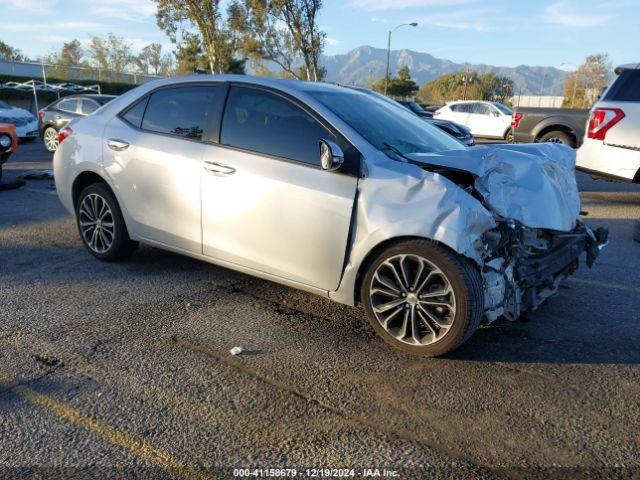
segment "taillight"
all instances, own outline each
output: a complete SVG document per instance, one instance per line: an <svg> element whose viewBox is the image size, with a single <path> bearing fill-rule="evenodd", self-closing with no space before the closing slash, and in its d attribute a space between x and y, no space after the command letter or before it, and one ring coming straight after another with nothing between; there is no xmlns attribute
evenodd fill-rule
<svg viewBox="0 0 640 480"><path fill-rule="evenodd" d="M518 127L521 120L525 115L524 113L513 113L512 116L512 120L511 125L515 128L517 128Z"/></svg>
<svg viewBox="0 0 640 480"><path fill-rule="evenodd" d="M64 127L58 134L58 144L60 145L67 137L73 133L72 129L68 127Z"/></svg>
<svg viewBox="0 0 640 480"><path fill-rule="evenodd" d="M607 132L621 120L626 116L621 109L615 108L596 108L591 114L589 121L587 135L589 139L604 140Z"/></svg>
<svg viewBox="0 0 640 480"><path fill-rule="evenodd" d="M41 119L42 119L42 118L44 114L44 110L42 109L40 110L39 110L37 114L38 114L38 118Z"/></svg>

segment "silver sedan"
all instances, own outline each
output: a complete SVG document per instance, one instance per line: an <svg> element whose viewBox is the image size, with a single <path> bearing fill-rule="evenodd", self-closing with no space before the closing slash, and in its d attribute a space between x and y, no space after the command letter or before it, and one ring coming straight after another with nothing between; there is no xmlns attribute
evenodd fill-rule
<svg viewBox="0 0 640 480"><path fill-rule="evenodd" d="M384 340L400 350L424 356L442 355L463 343L480 325L502 317L513 320L557 292L560 282L575 270L582 252L590 265L606 240L605 230L592 231L579 220L580 204L573 171L575 158L571 151L555 145L506 146L469 148L409 112L353 89L317 83L228 75L175 78L148 83L124 94L86 118L74 121L60 133L60 144L54 159L55 178L60 201L76 216L79 233L89 253L106 262L125 258L142 242L308 291L351 305L363 302L369 322Z"/></svg>

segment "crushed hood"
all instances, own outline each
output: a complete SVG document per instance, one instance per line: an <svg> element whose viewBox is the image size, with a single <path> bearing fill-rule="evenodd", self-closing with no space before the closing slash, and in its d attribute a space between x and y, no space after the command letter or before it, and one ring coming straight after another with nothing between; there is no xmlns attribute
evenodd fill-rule
<svg viewBox="0 0 640 480"><path fill-rule="evenodd" d="M434 154L406 154L407 158L424 165L426 169L430 166L470 172L475 178L475 188L484 197L484 203L490 210L504 218L516 220L529 227L566 231L574 229L580 212L580 199L575 177L575 151L562 145L547 143L542 144L485 146Z"/></svg>

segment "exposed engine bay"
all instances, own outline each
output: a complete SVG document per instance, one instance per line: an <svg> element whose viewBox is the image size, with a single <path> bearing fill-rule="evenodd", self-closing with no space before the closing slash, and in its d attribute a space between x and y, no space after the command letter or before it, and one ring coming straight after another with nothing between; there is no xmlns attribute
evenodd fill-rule
<svg viewBox="0 0 640 480"><path fill-rule="evenodd" d="M590 268L607 241L608 231L600 227L594 232L579 219L580 201L574 174L575 153L568 148L542 145L530 146L501 146L494 148L480 148L469 150L465 159L457 155L455 160L444 155L417 155L410 159L420 161L429 171L442 175L462 189L493 213L496 227L488 230L475 242L475 247L480 256L479 264L483 278L485 295L485 323L491 323L501 316L514 321L526 310L534 310L558 291L560 284L578 268L580 256L586 252L586 263Z"/></svg>
<svg viewBox="0 0 640 480"><path fill-rule="evenodd" d="M603 246L607 244L608 231L600 227L594 232L580 221L572 232L561 232L528 228L511 221L502 221L495 230L487 231L484 235L486 254L482 271L485 293L485 319L488 324L502 316L510 320L517 320L523 311L536 309L547 299L556 294L562 281L572 274L578 268L580 256L586 252L586 264L591 267Z"/></svg>

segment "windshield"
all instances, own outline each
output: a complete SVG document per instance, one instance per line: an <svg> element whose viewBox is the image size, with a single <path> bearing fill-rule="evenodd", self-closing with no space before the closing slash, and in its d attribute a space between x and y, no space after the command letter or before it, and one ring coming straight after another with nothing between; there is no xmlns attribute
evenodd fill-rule
<svg viewBox="0 0 640 480"><path fill-rule="evenodd" d="M503 113L507 115L512 115L513 113L513 111L507 107L501 104L496 102L492 102L493 105Z"/></svg>
<svg viewBox="0 0 640 480"><path fill-rule="evenodd" d="M464 145L451 136L425 121L400 105L395 106L376 97L355 91L351 92L336 92L319 91L310 93L313 97L324 105L356 131L377 149L398 154L423 153L437 153L449 150L460 150L467 149Z"/></svg>

